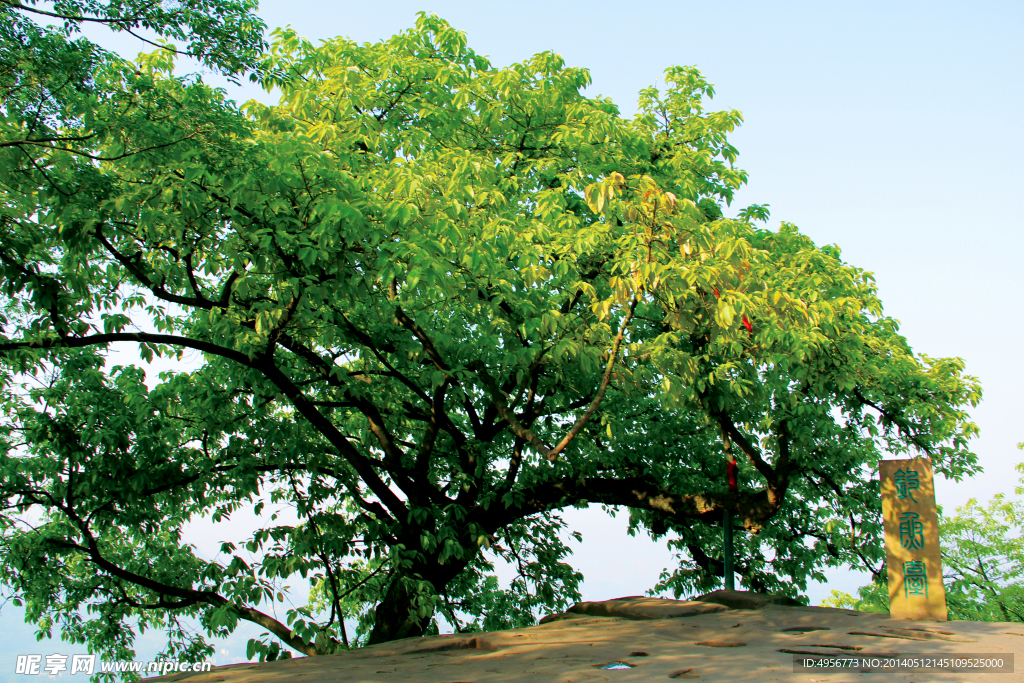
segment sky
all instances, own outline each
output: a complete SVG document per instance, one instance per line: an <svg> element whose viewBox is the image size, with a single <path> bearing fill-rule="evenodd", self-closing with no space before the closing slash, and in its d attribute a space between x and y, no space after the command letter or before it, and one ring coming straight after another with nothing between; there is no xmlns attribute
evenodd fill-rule
<svg viewBox="0 0 1024 683"><path fill-rule="evenodd" d="M936 479L936 501L948 511L975 497L985 501L998 492L1011 493L1019 477L1012 467L1024 459L1016 444L1024 440L1023 364L1018 354L1024 318L1020 296L1024 270L1017 264L1024 249L1024 125L1024 40L1024 2L691 2L497 2L264 0L259 12L270 27L289 24L312 41L343 35L359 41L378 41L413 25L417 10L433 11L467 34L470 46L500 67L549 49L562 55L568 65L590 68L593 83L587 94L611 96L625 116L634 113L637 91L656 83L670 65L695 65L716 87L710 108L741 110L745 121L731 139L750 178L732 205L771 204L770 228L782 221L794 223L818 244L838 244L847 262L875 273L883 304L917 352L936 357L960 357L983 385L985 399L971 414L982 431L974 446L985 473L959 483ZM566 520L585 535L570 562L585 574L584 598L594 600L646 593L673 559L664 545L626 535L626 513L612 519L594 508L566 513ZM5 660L14 652L41 651L15 609L0 608L0 683L16 680ZM851 591L868 580L866 575L837 571L807 593L815 605L834 588ZM197 542L212 544L244 529L247 520L235 519L233 529L196 529ZM248 635L240 634L223 648L228 661L238 657ZM233 88L229 94L241 102L260 92ZM125 53L143 49L114 40Z"/></svg>

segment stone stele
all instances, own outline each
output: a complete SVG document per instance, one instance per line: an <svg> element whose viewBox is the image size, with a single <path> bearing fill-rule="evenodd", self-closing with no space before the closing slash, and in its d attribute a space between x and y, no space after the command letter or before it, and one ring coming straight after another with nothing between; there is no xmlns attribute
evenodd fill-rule
<svg viewBox="0 0 1024 683"><path fill-rule="evenodd" d="M881 491L891 619L923 619L948 620L942 571L937 516L931 460L926 458L886 460L880 462Z"/></svg>

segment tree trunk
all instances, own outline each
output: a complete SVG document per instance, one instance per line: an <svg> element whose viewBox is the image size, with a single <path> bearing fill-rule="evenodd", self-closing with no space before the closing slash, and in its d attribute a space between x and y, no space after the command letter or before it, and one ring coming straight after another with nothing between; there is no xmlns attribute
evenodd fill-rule
<svg viewBox="0 0 1024 683"><path fill-rule="evenodd" d="M383 598L375 609L375 622L366 645L372 645L410 637L420 637L424 635L434 613L433 604L427 603L428 609L422 617L418 611L424 601L429 601L432 596L417 595L412 586L416 581L426 580L432 585L435 595L443 591L449 582L466 568L468 560L463 561L451 561L445 564L417 564L407 573L398 573L389 585Z"/></svg>
<svg viewBox="0 0 1024 683"><path fill-rule="evenodd" d="M368 640L368 645L376 644L409 637L424 636L431 614L422 617L417 614L417 607L414 602L415 597L409 588L406 577L396 576L388 587L384 597L375 609L375 623Z"/></svg>

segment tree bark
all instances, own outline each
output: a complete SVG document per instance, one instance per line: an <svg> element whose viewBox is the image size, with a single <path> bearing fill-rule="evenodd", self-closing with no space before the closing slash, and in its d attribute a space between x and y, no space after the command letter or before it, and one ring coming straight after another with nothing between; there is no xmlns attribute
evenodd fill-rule
<svg viewBox="0 0 1024 683"><path fill-rule="evenodd" d="M436 562L423 562L414 564L412 568L406 572L398 572L387 588L384 597L375 609L375 622L368 639L367 646L410 637L422 637L426 632L434 613L432 605L421 615L419 601L425 598L429 600L430 596L419 597L412 585L417 581L427 581L432 588L434 595L440 594L451 580L460 574L468 565L471 558L460 560L451 560L443 564Z"/></svg>
<svg viewBox="0 0 1024 683"><path fill-rule="evenodd" d="M419 637L425 635L430 616L419 616L414 601L414 596L407 583L405 577L397 576L388 587L384 597L375 609L375 622L367 643L371 645L411 637Z"/></svg>

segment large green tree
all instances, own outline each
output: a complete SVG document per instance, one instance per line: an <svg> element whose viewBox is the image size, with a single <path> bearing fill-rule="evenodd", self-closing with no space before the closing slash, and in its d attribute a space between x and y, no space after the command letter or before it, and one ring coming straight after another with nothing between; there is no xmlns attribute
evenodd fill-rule
<svg viewBox="0 0 1024 683"><path fill-rule="evenodd" d="M167 53L142 58L129 80L114 66L96 75L105 93L81 121L105 121L105 133L19 166L15 149L5 147L0 261L5 300L0 356L5 373L2 574L36 621L111 654L131 648L131 624L167 627L172 647L199 656L210 646L179 620L196 616L211 635L229 632L241 618L263 625L285 644L307 654L329 653L350 642L343 617L360 617L363 643L427 633L438 610L462 628L515 627L577 598L579 576L566 563L558 509L590 503L627 507L634 523L657 537L670 533L685 557L662 585L680 594L715 586L722 574L721 523L728 510L742 531L735 564L745 586L794 594L825 566L880 556L875 462L886 453L925 453L943 475L961 477L977 467L967 442L975 431L964 410L981 395L958 361L917 357L882 309L870 274L844 263L837 247L817 247L793 226L761 227L768 211L756 205L726 216L734 192L746 180L727 137L741 115L704 110L713 89L695 68L669 68L666 91L643 90L637 116L626 118L606 99L583 96L589 74L548 53L499 69L467 47L465 37L437 17L420 15L415 28L375 45L336 39L317 46L282 30L258 68L263 85L281 94L277 105L250 103L241 111L199 80L173 78ZM180 538L188 521L227 516L259 497L293 505L299 525L271 519L244 544L225 544L223 558L202 558ZM104 354L127 345L150 357L201 353L199 368L165 375L150 389L138 367L109 367ZM258 608L297 572L314 580L312 602L279 621ZM500 556L519 570L510 591L497 591L492 564ZM277 641L251 647L274 657Z"/></svg>

